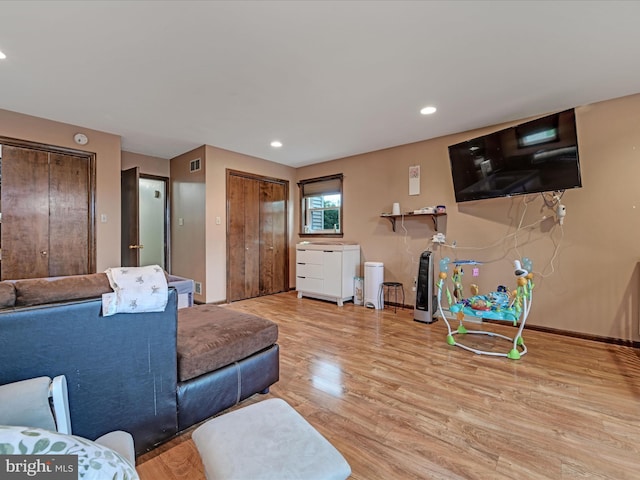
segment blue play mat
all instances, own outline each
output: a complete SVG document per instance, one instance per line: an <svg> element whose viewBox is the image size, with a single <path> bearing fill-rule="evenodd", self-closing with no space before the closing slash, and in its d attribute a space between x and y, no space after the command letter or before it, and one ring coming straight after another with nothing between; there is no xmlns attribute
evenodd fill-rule
<svg viewBox="0 0 640 480"><path fill-rule="evenodd" d="M496 310L481 310L475 309L463 303L457 303L449 306L449 311L456 314L461 311L466 315L486 319L515 322L517 322L520 314L512 307L501 308Z"/></svg>
<svg viewBox="0 0 640 480"><path fill-rule="evenodd" d="M477 295L459 301L449 306L449 311L456 314L461 311L466 315L479 318L512 322L515 324L519 318L521 313L521 309L516 310L514 306L509 306L509 299L505 291L492 292L487 295Z"/></svg>

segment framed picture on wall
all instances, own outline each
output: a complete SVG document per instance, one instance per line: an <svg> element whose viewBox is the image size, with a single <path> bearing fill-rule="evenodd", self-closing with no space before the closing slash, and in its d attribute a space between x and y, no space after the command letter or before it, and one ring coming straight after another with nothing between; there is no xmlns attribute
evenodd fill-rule
<svg viewBox="0 0 640 480"><path fill-rule="evenodd" d="M409 195L420 195L420 165L409 166Z"/></svg>

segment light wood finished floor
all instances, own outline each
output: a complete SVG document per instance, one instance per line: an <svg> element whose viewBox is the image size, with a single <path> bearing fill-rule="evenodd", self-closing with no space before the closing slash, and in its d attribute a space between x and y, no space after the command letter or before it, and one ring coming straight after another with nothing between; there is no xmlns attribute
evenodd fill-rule
<svg viewBox="0 0 640 480"><path fill-rule="evenodd" d="M476 355L445 343L446 328L441 320L431 325L414 322L410 310L371 310L348 303L343 307L307 298L299 300L293 292L232 303L226 307L261 315L278 323L281 352L280 380L267 395L257 395L240 404L245 405L270 397L280 397L291 404L347 458L356 480L393 479L636 479L640 478L640 352L635 349L528 330L523 334L530 352L519 360ZM138 459L138 468L142 480L204 479L203 469L189 432ZM509 347L502 341L484 337L475 344L506 351ZM484 324L484 328L513 334L513 327ZM534 304L529 321L536 321Z"/></svg>

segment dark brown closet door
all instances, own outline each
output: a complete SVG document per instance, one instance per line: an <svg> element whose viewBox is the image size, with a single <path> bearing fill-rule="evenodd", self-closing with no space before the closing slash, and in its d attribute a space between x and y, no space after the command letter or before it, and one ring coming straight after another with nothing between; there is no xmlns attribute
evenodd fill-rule
<svg viewBox="0 0 640 480"><path fill-rule="evenodd" d="M285 185L278 183L263 181L260 186L260 268L260 295L266 295L285 291L288 283L285 278L286 251L286 219L285 215L286 193Z"/></svg>
<svg viewBox="0 0 640 480"><path fill-rule="evenodd" d="M228 260L227 281L227 301L233 301L281 292L288 290L288 271L287 208L288 188L285 180L280 181L238 172L227 171L227 256Z"/></svg>
<svg viewBox="0 0 640 480"><path fill-rule="evenodd" d="M259 248L259 231L260 211L259 207L260 189L259 182L253 179L232 175L228 179L229 192L228 227L228 240L229 244L228 255L228 300L232 301L259 296L260 255Z"/></svg>
<svg viewBox="0 0 640 480"><path fill-rule="evenodd" d="M1 194L2 210L2 253L1 274L2 280L47 277L49 272L49 156L47 152L3 145L2 157L2 190Z"/></svg>
<svg viewBox="0 0 640 480"><path fill-rule="evenodd" d="M89 231L88 226L90 218L89 179L88 163L86 159L73 156L55 153L50 153L49 169L49 276L60 276L84 274L90 273L89 268Z"/></svg>
<svg viewBox="0 0 640 480"><path fill-rule="evenodd" d="M91 273L95 267L95 246L93 223L93 201L92 162L90 158L57 151L3 144L1 201L2 205L2 251L1 280L82 274Z"/></svg>

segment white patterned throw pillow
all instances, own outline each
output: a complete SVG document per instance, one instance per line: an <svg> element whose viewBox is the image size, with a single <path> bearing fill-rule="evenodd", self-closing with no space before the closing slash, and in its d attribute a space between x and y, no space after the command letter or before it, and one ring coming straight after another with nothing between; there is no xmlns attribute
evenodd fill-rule
<svg viewBox="0 0 640 480"><path fill-rule="evenodd" d="M19 426L0 426L0 455L78 455L78 478L84 480L140 480L133 466L123 457L113 450L81 437L63 434L43 429Z"/></svg>

